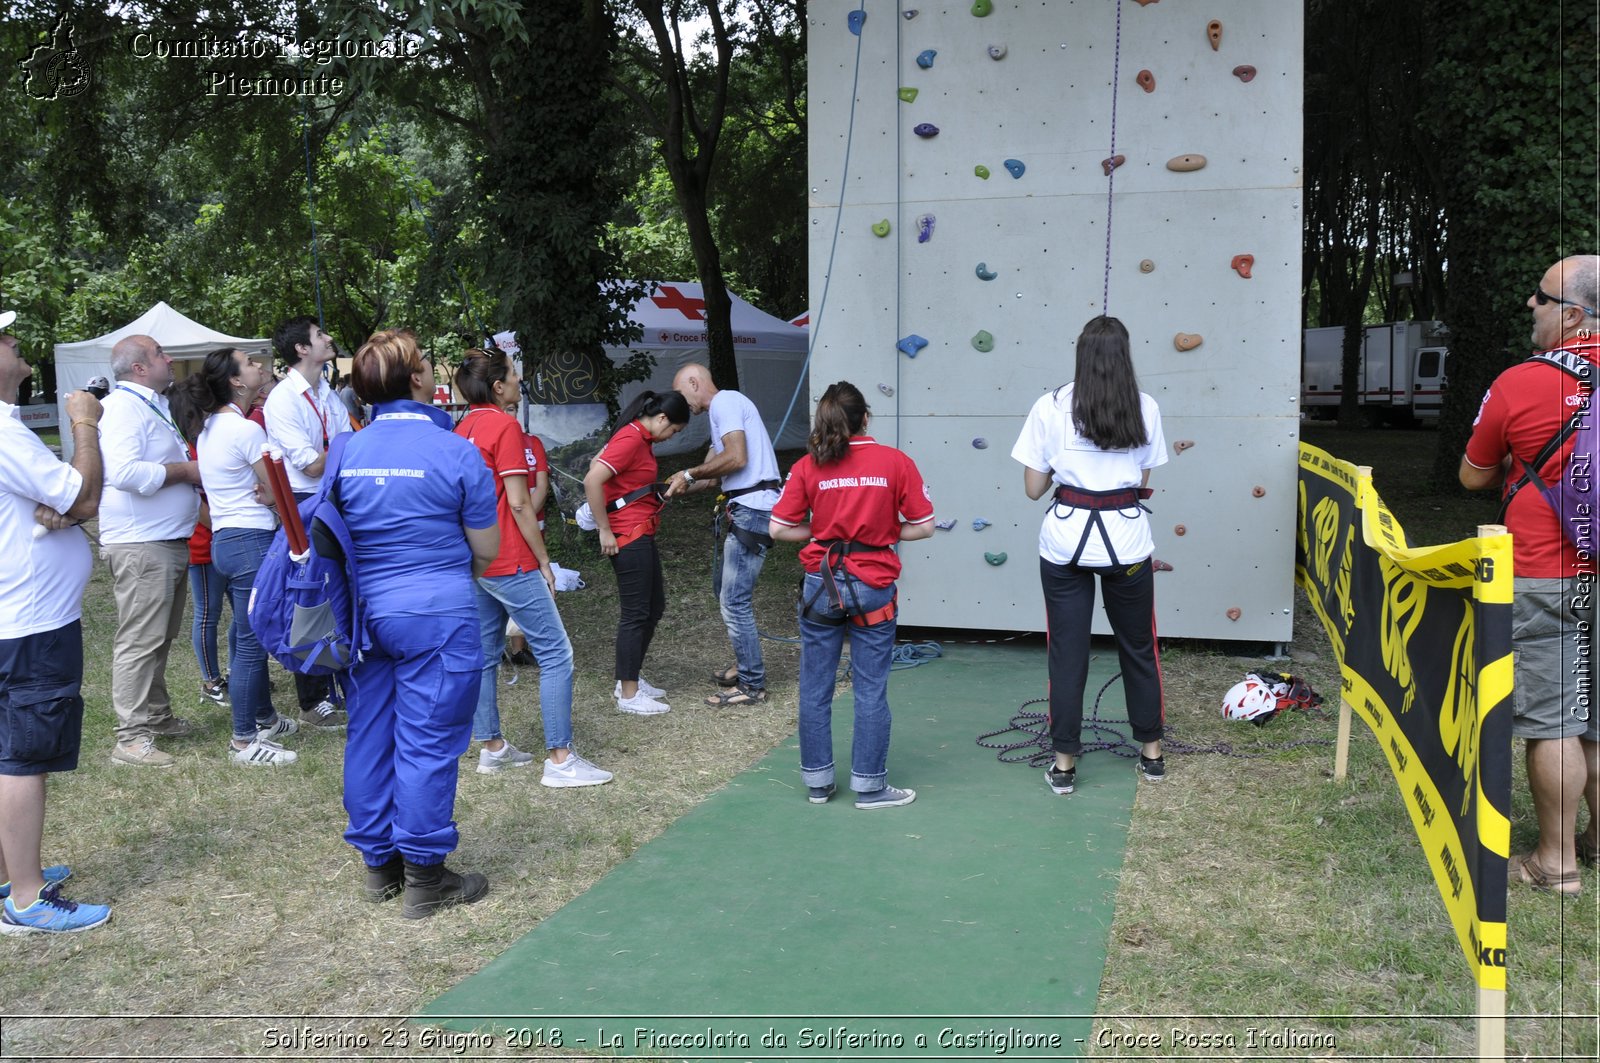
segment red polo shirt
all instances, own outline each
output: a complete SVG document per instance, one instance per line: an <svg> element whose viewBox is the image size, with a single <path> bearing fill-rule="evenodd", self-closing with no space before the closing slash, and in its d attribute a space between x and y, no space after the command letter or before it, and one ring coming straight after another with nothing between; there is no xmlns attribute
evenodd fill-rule
<svg viewBox="0 0 1600 1063"><path fill-rule="evenodd" d="M608 504L637 489L656 482L658 469L652 446L653 439L640 421L636 420L620 428L595 458L613 470L614 476L604 484L604 497ZM608 513L611 531L621 546L643 535L653 535L659 526L662 501L653 494L648 494L617 511Z"/></svg>
<svg viewBox="0 0 1600 1063"><path fill-rule="evenodd" d="M455 433L471 442L479 451L495 481L497 521L500 532L500 552L483 574L489 577L536 571L539 567L537 559L528 545L507 501L504 481L507 476L523 476L531 491L532 483L528 451L521 426L514 417L494 405L473 405L455 428Z"/></svg>

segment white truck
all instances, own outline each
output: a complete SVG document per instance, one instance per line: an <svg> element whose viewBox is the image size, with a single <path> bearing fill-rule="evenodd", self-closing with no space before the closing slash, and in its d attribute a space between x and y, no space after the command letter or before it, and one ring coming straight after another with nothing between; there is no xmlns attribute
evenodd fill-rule
<svg viewBox="0 0 1600 1063"><path fill-rule="evenodd" d="M1369 423L1407 425L1419 419L1436 420L1441 410L1446 382L1448 355L1448 328L1439 321L1408 321L1365 326L1361 358L1357 375L1358 403ZM1308 419L1336 419L1342 394L1342 352L1345 330L1341 327L1305 329L1302 362L1301 410Z"/></svg>

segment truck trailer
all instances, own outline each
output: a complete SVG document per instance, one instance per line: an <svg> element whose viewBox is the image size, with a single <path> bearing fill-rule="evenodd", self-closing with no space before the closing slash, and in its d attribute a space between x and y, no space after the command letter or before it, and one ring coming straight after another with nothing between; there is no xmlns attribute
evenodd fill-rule
<svg viewBox="0 0 1600 1063"><path fill-rule="evenodd" d="M1365 325L1357 378L1358 404L1371 424L1409 425L1417 420L1436 420L1442 407L1448 363L1448 328L1439 321L1413 321ZM1345 331L1343 327L1306 329L1304 333L1302 364L1301 412L1308 418L1331 420L1337 417L1342 395L1342 352Z"/></svg>

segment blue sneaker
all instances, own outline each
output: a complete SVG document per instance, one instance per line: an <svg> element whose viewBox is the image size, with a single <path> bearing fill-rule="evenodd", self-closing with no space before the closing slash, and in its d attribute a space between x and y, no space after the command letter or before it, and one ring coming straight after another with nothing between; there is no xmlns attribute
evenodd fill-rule
<svg viewBox="0 0 1600 1063"><path fill-rule="evenodd" d="M7 897L0 912L0 933L19 934L32 932L55 933L69 933L87 930L105 923L111 916L110 906L73 902L60 897L58 884L46 887L33 904L19 911L14 907L12 898Z"/></svg>
<svg viewBox="0 0 1600 1063"><path fill-rule="evenodd" d="M46 887L56 885L70 878L72 874L71 868L66 865L53 865L42 869L42 876ZM7 898L11 895L11 881L0 883L0 900Z"/></svg>
<svg viewBox="0 0 1600 1063"><path fill-rule="evenodd" d="M911 804L915 799L916 791L909 789L901 789L890 786L886 786L880 790L869 792L859 792L856 796L855 807L862 810L877 808L898 807Z"/></svg>

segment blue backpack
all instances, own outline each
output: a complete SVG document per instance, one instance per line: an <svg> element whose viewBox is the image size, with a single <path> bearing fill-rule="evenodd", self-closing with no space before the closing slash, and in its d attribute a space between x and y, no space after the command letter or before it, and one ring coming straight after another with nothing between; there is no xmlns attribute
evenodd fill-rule
<svg viewBox="0 0 1600 1063"><path fill-rule="evenodd" d="M1597 543L1595 522L1600 519L1600 493L1596 479L1600 474L1600 429L1593 404L1593 362L1572 352L1560 349L1534 355L1531 359L1554 365L1579 381L1581 402L1573 414L1531 462L1519 459L1524 473L1507 494L1500 515L1500 523L1504 523L1505 512L1517 490L1529 483L1535 485L1560 520L1563 533L1574 547L1593 555ZM1561 449L1570 437L1574 447L1556 484L1546 484L1537 472Z"/></svg>
<svg viewBox="0 0 1600 1063"><path fill-rule="evenodd" d="M309 545L306 555L297 557L290 552L285 532L280 526L256 575L248 606L248 620L265 651L290 671L310 675L338 675L360 659L370 643L366 636L363 605L354 564L354 543L337 507L339 462L350 433L341 433L331 442L320 490L298 506Z"/></svg>

